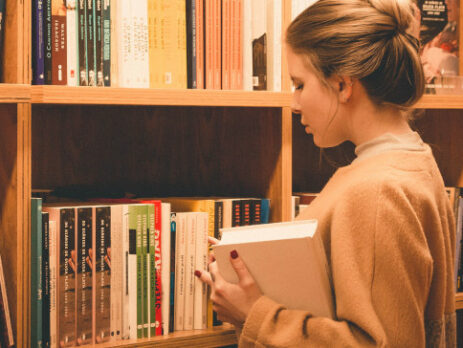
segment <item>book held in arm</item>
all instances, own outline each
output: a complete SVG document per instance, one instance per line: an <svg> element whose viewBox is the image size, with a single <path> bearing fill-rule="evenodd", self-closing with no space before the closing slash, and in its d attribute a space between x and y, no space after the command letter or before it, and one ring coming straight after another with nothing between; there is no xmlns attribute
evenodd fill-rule
<svg viewBox="0 0 463 348"><path fill-rule="evenodd" d="M220 274L229 282L238 283L238 278L230 262L230 252L235 249L242 259L264 295L290 309L306 310L314 316L334 318L334 307L330 281L330 274L322 241L317 232L317 220L307 220L305 221L274 223L263 225L253 225L223 229L221 242L213 247Z"/></svg>

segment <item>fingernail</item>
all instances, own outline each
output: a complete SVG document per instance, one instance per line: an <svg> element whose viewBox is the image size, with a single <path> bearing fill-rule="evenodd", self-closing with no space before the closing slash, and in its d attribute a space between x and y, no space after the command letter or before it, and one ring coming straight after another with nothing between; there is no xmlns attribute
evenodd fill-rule
<svg viewBox="0 0 463 348"><path fill-rule="evenodd" d="M201 271L197 270L195 270L194 275L199 278L200 276L201 278Z"/></svg>
<svg viewBox="0 0 463 348"><path fill-rule="evenodd" d="M230 254L232 258L232 259L236 259L238 256L238 254L236 250L232 250L230 253Z"/></svg>

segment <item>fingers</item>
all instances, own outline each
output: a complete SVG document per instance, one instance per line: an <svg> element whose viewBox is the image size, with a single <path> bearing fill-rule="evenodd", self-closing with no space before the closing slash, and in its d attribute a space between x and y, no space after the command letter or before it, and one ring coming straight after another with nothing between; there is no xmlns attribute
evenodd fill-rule
<svg viewBox="0 0 463 348"><path fill-rule="evenodd" d="M217 239L213 237L209 236L208 237L208 243L212 245L217 245L220 241Z"/></svg>
<svg viewBox="0 0 463 348"><path fill-rule="evenodd" d="M213 281L210 273L206 271L204 271L196 270L194 274L198 279L212 287L213 285Z"/></svg>
<svg viewBox="0 0 463 348"><path fill-rule="evenodd" d="M245 264L241 258L239 256L236 250L232 250L230 253L230 262L236 273L241 284L244 281L254 280L253 279L248 270Z"/></svg>
<svg viewBox="0 0 463 348"><path fill-rule="evenodd" d="M217 262L213 261L215 262L210 263L209 266L209 271L214 282L223 280L222 276L220 274L218 267Z"/></svg>

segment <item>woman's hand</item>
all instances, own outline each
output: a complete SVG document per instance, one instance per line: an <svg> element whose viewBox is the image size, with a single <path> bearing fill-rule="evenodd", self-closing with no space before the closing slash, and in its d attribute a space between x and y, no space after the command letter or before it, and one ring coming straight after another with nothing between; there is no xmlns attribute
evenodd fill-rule
<svg viewBox="0 0 463 348"><path fill-rule="evenodd" d="M255 281L247 269L244 263L235 250L230 253L230 261L232 266L237 274L239 280L237 284L233 284L225 281L219 272L216 261L212 261L209 265L209 272L196 270L195 275L202 281L208 284L211 288L211 299L213 303L213 310L216 311L219 320L228 322L238 327L243 325L252 306L262 295L262 294Z"/></svg>

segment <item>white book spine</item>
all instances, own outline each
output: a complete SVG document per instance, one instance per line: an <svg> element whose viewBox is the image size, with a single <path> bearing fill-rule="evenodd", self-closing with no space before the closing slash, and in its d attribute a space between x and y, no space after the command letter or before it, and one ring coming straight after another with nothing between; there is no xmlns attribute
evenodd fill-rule
<svg viewBox="0 0 463 348"><path fill-rule="evenodd" d="M122 230L123 224L122 205L113 205L111 208L111 282L111 298L110 302L111 310L110 314L111 316L110 326L111 332L111 340L113 341L121 339L122 325L122 279L123 275L122 262L122 251L123 235Z"/></svg>
<svg viewBox="0 0 463 348"><path fill-rule="evenodd" d="M111 83L111 87L118 87L118 60L119 52L118 54L119 46L119 42L120 38L118 33L120 29L119 23L117 22L118 14L118 1L114 0L110 2L110 23L111 28L110 39L110 69Z"/></svg>
<svg viewBox="0 0 463 348"><path fill-rule="evenodd" d="M169 326L170 308L170 293L171 289L170 278L171 277L170 270L171 244L171 226L170 222L171 210L171 203L161 203L161 257L162 261L161 278L162 289L161 292L161 302L162 324L163 334L167 335L170 330Z"/></svg>
<svg viewBox="0 0 463 348"><path fill-rule="evenodd" d="M137 254L128 254L128 298L129 296L128 310L129 337L131 339L137 339Z"/></svg>
<svg viewBox="0 0 463 348"><path fill-rule="evenodd" d="M49 220L49 270L50 274L49 278L50 306L50 348L58 348L57 339L57 310L56 301L57 295L56 291L57 281L57 226L56 222Z"/></svg>
<svg viewBox="0 0 463 348"><path fill-rule="evenodd" d="M176 242L175 265L175 281L174 304L174 331L180 331L184 330L184 319L185 297L185 273L186 231L186 213L176 213Z"/></svg>
<svg viewBox="0 0 463 348"><path fill-rule="evenodd" d="M186 246L186 262L185 269L186 267L185 296L184 323L184 330L189 330L193 329L194 298L194 286L195 278L194 273L195 269L196 237L197 226L196 217L197 213L192 212L187 214Z"/></svg>
<svg viewBox="0 0 463 348"><path fill-rule="evenodd" d="M122 274L122 290L121 294L122 314L122 326L121 335L122 339L126 339L130 338L129 303L129 261L129 226L128 217L129 219L128 206L123 204L122 209Z"/></svg>
<svg viewBox="0 0 463 348"><path fill-rule="evenodd" d="M68 86L77 86L77 59L78 55L77 48L77 19L76 0L66 0L66 26L67 30L66 34L67 46L67 82Z"/></svg>
<svg viewBox="0 0 463 348"><path fill-rule="evenodd" d="M132 14L133 40L133 77L132 86L139 88L149 88L149 78L150 74L149 69L149 53L148 55L149 48L148 25L148 5L147 0L132 0L132 4L131 8Z"/></svg>
<svg viewBox="0 0 463 348"><path fill-rule="evenodd" d="M197 213L197 225L195 247L195 265L194 270L198 270L202 271L207 269L208 253L208 213ZM195 277L193 280L194 282L194 316L193 329L203 329L207 328L207 302L208 298L207 293L207 285Z"/></svg>
<svg viewBox="0 0 463 348"><path fill-rule="evenodd" d="M253 61L252 63L252 0L243 0L243 29L242 33L243 37L243 89L249 91L253 90L252 78L253 73L252 68Z"/></svg>
<svg viewBox="0 0 463 348"><path fill-rule="evenodd" d="M267 89L274 91L281 91L281 76L282 72L281 67L281 52L282 48L281 44L282 36L281 38L282 24L282 0L267 0L267 31L268 35L267 60Z"/></svg>
<svg viewBox="0 0 463 348"><path fill-rule="evenodd" d="M133 27L131 9L132 2L125 0L118 0L117 22L119 26L119 30L117 31L119 48L118 49L118 79L119 87L131 87L133 83L132 63L134 58L133 51Z"/></svg>

